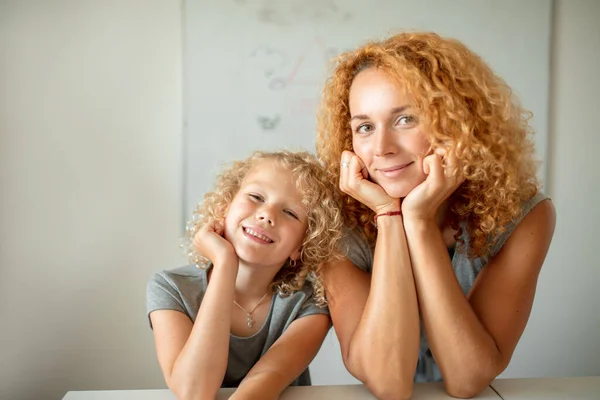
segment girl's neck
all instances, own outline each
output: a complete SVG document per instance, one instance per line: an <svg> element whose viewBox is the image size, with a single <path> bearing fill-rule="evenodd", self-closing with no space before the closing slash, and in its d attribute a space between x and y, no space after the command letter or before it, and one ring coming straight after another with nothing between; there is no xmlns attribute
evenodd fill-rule
<svg viewBox="0 0 600 400"><path fill-rule="evenodd" d="M268 267L248 266L241 262L240 262L235 285L235 293L236 301L250 301L259 299L270 290L271 285L279 269L270 268Z"/></svg>

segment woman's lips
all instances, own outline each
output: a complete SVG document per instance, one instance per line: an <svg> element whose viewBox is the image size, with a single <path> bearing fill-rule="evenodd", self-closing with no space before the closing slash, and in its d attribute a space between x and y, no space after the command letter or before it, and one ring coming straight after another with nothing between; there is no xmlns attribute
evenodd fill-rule
<svg viewBox="0 0 600 400"><path fill-rule="evenodd" d="M401 164L387 168L383 168L377 169L378 172L384 176L388 178L393 178L398 176L404 172L408 166L412 165L414 163L412 162L408 162L410 163Z"/></svg>

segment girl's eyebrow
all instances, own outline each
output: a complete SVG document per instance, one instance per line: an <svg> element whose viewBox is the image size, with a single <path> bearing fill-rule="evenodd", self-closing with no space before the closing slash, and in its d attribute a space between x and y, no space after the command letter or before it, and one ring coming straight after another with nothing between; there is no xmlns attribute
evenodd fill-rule
<svg viewBox="0 0 600 400"><path fill-rule="evenodd" d="M402 105L404 106L396 107L390 110L390 114L394 114L402 112L412 107L410 106L412 105ZM370 118L366 115L364 114L360 114L351 117L350 121L352 121L356 119L361 120L366 120Z"/></svg>

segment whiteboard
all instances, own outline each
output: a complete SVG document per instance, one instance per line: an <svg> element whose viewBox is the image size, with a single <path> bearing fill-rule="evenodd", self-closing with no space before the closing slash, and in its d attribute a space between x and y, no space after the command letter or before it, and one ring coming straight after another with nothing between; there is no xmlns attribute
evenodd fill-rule
<svg viewBox="0 0 600 400"><path fill-rule="evenodd" d="M513 89L525 107L534 113L532 124L537 132L535 137L537 157L545 162L547 152L551 22L552 0L452 0L368 0L184 0L184 211L186 219L194 206L210 188L223 163L244 157L256 149L303 149L314 151L316 131L316 110L322 86L329 70L329 60L342 51L352 49L369 40L380 39L402 29L430 30L459 39L484 58ZM333 330L311 367L314 384L340 384L356 382L344 369ZM540 179L545 179L544 164L540 170Z"/></svg>

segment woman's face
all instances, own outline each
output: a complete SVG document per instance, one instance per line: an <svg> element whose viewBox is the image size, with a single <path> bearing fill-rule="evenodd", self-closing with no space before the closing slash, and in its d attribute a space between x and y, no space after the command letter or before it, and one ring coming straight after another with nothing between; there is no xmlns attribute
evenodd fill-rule
<svg viewBox="0 0 600 400"><path fill-rule="evenodd" d="M417 116L412 99L402 89L399 84L378 68L369 68L359 73L355 78L350 88L349 101L351 120L353 151L366 165L370 180L380 185L392 198L403 198L427 178L423 170L423 159L429 154L430 144Z"/></svg>

